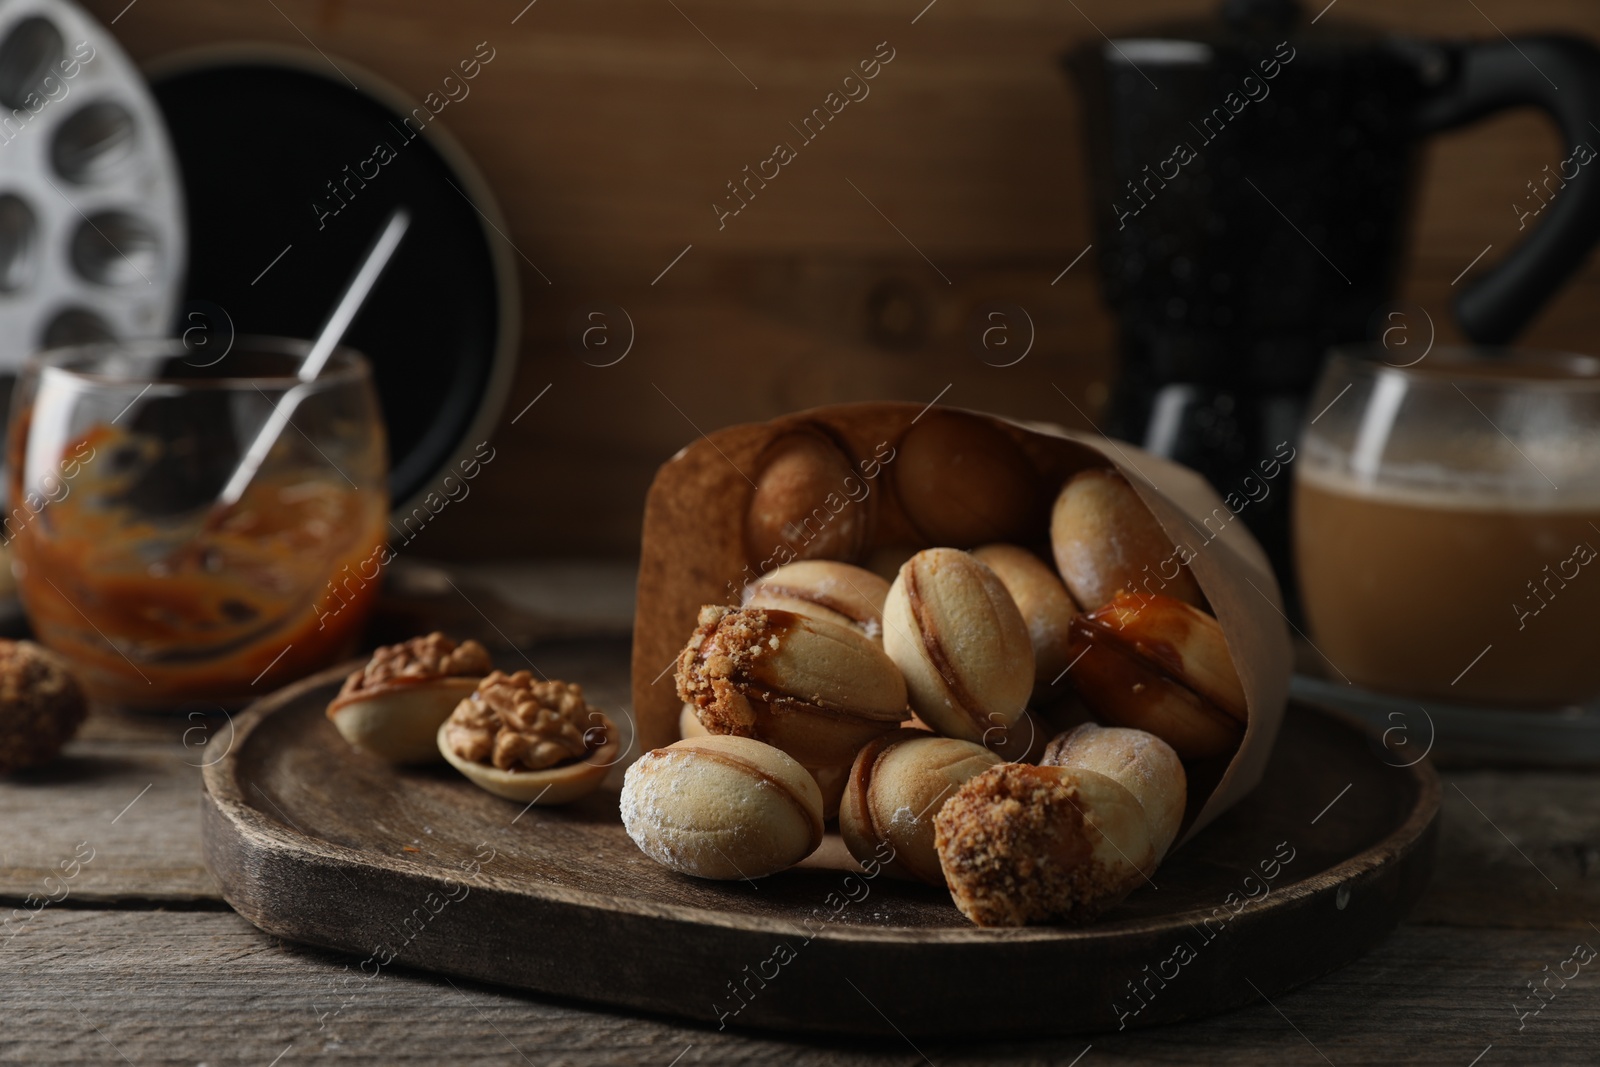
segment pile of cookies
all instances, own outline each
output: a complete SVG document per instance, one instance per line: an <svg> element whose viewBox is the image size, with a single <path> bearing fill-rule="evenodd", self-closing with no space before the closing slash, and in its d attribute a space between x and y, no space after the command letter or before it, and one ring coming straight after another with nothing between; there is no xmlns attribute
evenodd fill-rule
<svg viewBox="0 0 1600 1067"><path fill-rule="evenodd" d="M1180 552L1121 472L1095 467L1073 473L1055 495L1043 553L1016 542L921 549L901 561L804 558L766 571L747 584L738 605L705 605L675 664L682 741L647 753L627 771L622 798L623 824L642 851L674 870L708 879L758 878L793 866L816 850L832 818L852 856L882 861L892 874L946 888L967 918L982 926L1091 921L1149 879L1183 826L1188 792L1185 762L1227 760L1244 738L1247 701L1222 630ZM993 522L917 483L915 468L897 472L901 500L920 490L925 541L946 533L958 545ZM819 552L860 552L859 529L837 522ZM747 530L761 526L761 492L777 482L762 479ZM1000 484L987 499L1005 501L1008 487Z"/></svg>

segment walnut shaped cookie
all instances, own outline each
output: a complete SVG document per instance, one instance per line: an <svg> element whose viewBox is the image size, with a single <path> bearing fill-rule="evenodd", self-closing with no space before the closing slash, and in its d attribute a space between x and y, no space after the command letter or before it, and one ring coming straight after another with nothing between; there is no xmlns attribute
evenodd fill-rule
<svg viewBox="0 0 1600 1067"><path fill-rule="evenodd" d="M328 717L348 743L396 764L435 762L440 756L434 735L463 697L469 696L492 667L487 650L473 639L458 643L438 631L405 642L377 649L362 669L351 674L327 710Z"/></svg>

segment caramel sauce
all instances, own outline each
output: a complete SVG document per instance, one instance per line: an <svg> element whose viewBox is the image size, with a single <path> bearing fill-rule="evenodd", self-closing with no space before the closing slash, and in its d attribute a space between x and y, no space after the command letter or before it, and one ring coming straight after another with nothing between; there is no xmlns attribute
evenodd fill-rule
<svg viewBox="0 0 1600 1067"><path fill-rule="evenodd" d="M235 507L209 525L193 514L160 525L114 503L117 488L111 464L87 462L64 496L48 504L13 537L14 568L28 617L43 643L70 659L92 697L133 707L161 707L192 701L238 703L263 694L351 652L379 591L378 563L386 561L386 495L315 477L258 478ZM100 454L111 446L113 434L102 428L85 440ZM12 497L18 500L21 487L13 475Z"/></svg>

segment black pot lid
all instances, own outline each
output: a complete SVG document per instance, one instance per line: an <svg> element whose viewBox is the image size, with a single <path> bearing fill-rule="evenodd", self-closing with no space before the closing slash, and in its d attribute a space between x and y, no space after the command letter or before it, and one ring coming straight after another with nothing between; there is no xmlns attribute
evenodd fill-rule
<svg viewBox="0 0 1600 1067"><path fill-rule="evenodd" d="M427 109L353 63L299 50L252 46L204 49L157 61L148 72L180 165L186 193L190 248L184 308L176 330L218 352L232 335L314 336L388 214L399 204L408 205L414 218L405 240L343 342L369 357L388 430L391 461L389 488L397 512L435 485L445 470L491 434L506 397L516 364L519 318L516 272L500 213L475 167Z"/></svg>

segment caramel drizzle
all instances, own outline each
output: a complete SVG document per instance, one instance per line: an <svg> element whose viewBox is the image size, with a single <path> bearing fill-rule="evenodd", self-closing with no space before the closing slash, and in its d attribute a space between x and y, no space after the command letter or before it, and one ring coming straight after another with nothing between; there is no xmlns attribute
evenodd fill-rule
<svg viewBox="0 0 1600 1067"><path fill-rule="evenodd" d="M896 740L890 734L870 741L857 758L854 766L861 769L852 773L850 786L869 838L876 843L881 843L885 840L877 824L870 799L870 784L876 773L878 763Z"/></svg>
<svg viewBox="0 0 1600 1067"><path fill-rule="evenodd" d="M909 606L917 625L925 653L958 708L980 732L987 729L974 710L979 703L965 685L955 670L953 663L930 623L921 590L917 567L911 566L904 571Z"/></svg>
<svg viewBox="0 0 1600 1067"><path fill-rule="evenodd" d="M1209 696L1188 683L1177 673L1166 666L1159 658L1144 654L1136 647L1113 636L1110 625L1084 616L1077 616L1071 621L1071 631L1094 648L1102 650L1145 667L1160 678L1194 696L1201 711L1233 732L1244 733L1248 724L1239 720Z"/></svg>

